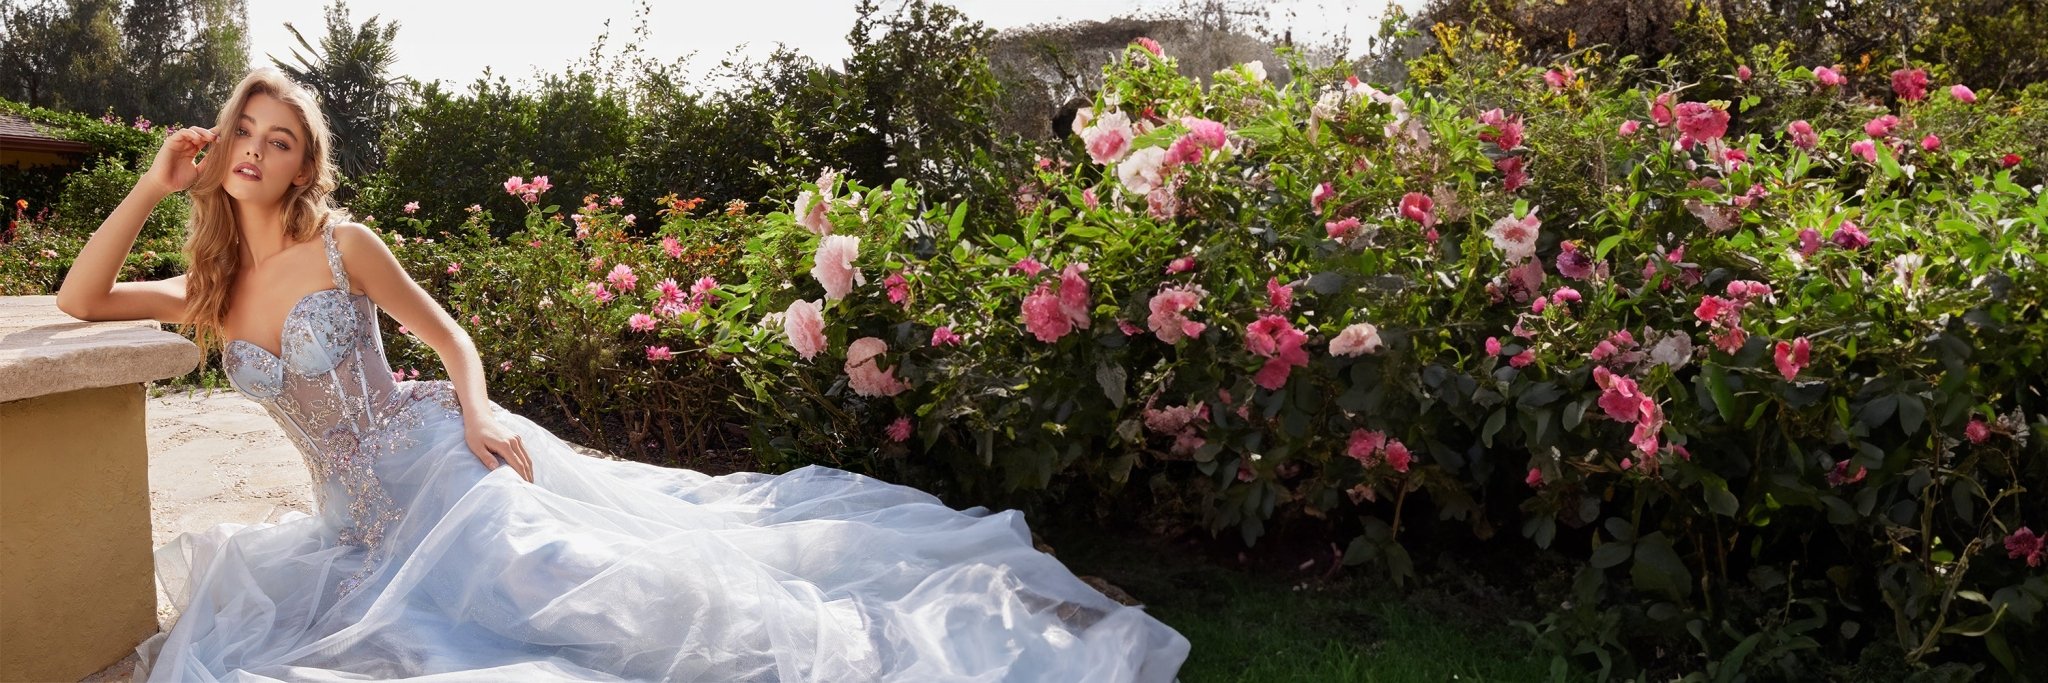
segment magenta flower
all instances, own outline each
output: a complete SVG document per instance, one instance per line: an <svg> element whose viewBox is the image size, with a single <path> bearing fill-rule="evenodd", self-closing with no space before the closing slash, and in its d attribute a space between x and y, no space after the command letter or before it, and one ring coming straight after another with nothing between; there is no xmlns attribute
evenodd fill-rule
<svg viewBox="0 0 2048 683"><path fill-rule="evenodd" d="M1560 287L1554 291L1550 297L1553 304L1558 305L1564 305L1581 301L1582 297L1580 293L1575 289L1570 287Z"/></svg>
<svg viewBox="0 0 2048 683"><path fill-rule="evenodd" d="M961 344L963 340L961 336L953 332L949 326L939 326L934 330L930 342L930 346L934 347L951 346L957 346Z"/></svg>
<svg viewBox="0 0 2048 683"><path fill-rule="evenodd" d="M1902 69L1891 72L1891 83L1894 91L1903 99L1909 101L1920 101L1926 97L1929 84L1929 79L1925 70L1916 68L1912 69Z"/></svg>
<svg viewBox="0 0 2048 683"><path fill-rule="evenodd" d="M1546 310L1549 305L1549 301L1547 297L1538 297L1531 302L1530 311L1535 314L1540 315Z"/></svg>
<svg viewBox="0 0 2048 683"><path fill-rule="evenodd" d="M1845 220L1831 237L1832 242L1838 246L1846 249L1857 250L1869 246L1871 242L1868 236L1855 224Z"/></svg>
<svg viewBox="0 0 2048 683"><path fill-rule="evenodd" d="M1593 372L1596 385L1603 391L1597 403L1608 416L1620 422L1629 423L1636 422L1640 416L1641 405L1644 397L1635 380L1624 375L1613 373L1603 366L1595 366Z"/></svg>
<svg viewBox="0 0 2048 683"><path fill-rule="evenodd" d="M655 318L643 313L634 313L629 319L629 327L632 331L639 332L646 332L655 330L658 324Z"/></svg>
<svg viewBox="0 0 2048 683"><path fill-rule="evenodd" d="M1269 297L1269 308L1277 312L1286 312L1290 310L1293 304L1293 288L1289 285L1283 285L1278 282L1276 277L1270 277L1266 287Z"/></svg>
<svg viewBox="0 0 2048 683"><path fill-rule="evenodd" d="M1551 90L1560 92L1569 88L1575 77L1568 66L1563 69L1553 69L1546 71L1543 77L1546 83Z"/></svg>
<svg viewBox="0 0 2048 683"><path fill-rule="evenodd" d="M1183 273L1191 271L1196 267L1196 261L1194 256L1189 255L1176 258L1170 261L1165 271L1168 275Z"/></svg>
<svg viewBox="0 0 2048 683"><path fill-rule="evenodd" d="M688 309L683 290L672 278L665 278L656 284L655 288L658 293L657 300L653 307L655 314L664 317L672 317Z"/></svg>
<svg viewBox="0 0 2048 683"><path fill-rule="evenodd" d="M1746 65L1739 65L1736 74L1738 81L1746 83L1752 78L1753 74L1751 69Z"/></svg>
<svg viewBox="0 0 2048 683"><path fill-rule="evenodd" d="M1157 41L1147 37L1138 37L1133 42L1156 57L1164 57L1163 49Z"/></svg>
<svg viewBox="0 0 2048 683"><path fill-rule="evenodd" d="M901 305L908 303L909 291L907 280L902 276L901 271L895 271L883 280L883 284L887 290L888 300L892 303Z"/></svg>
<svg viewBox="0 0 2048 683"><path fill-rule="evenodd" d="M596 282L590 282L585 285L587 293L601 304L608 303L613 300L615 296L604 283Z"/></svg>
<svg viewBox="0 0 2048 683"><path fill-rule="evenodd" d="M1681 132L1680 145L1688 149L1695 143L1709 142L1720 139L1725 136L1730 116L1725 110L1700 102L1686 102L1677 105L1677 124Z"/></svg>
<svg viewBox="0 0 2048 683"><path fill-rule="evenodd" d="M1409 472L1413 458L1410 450L1400 440L1391 440L1384 450L1384 457L1393 470L1399 473Z"/></svg>
<svg viewBox="0 0 2048 683"><path fill-rule="evenodd" d="M1388 437L1382 432L1360 429L1354 429L1348 437L1346 449L1346 455L1357 461L1364 467L1370 467L1375 464L1378 459L1374 457L1388 444Z"/></svg>
<svg viewBox="0 0 2048 683"><path fill-rule="evenodd" d="M1524 129L1522 118L1518 115L1506 115L1502 109L1497 108L1483 113L1479 116L1479 122L1490 129L1479 133L1479 140L1495 143L1501 150L1510 150L1519 147L1523 141Z"/></svg>
<svg viewBox="0 0 2048 683"><path fill-rule="evenodd" d="M1528 367L1533 364L1536 359L1533 350L1526 349L1510 358L1509 363L1511 367L1519 369Z"/></svg>
<svg viewBox="0 0 2048 683"><path fill-rule="evenodd" d="M459 262L451 262L446 269L446 273L451 275L458 274L461 267Z"/></svg>
<svg viewBox="0 0 2048 683"><path fill-rule="evenodd" d="M2002 156L2000 162L2002 168L2009 169L2016 167L2021 163L2023 159L2019 154L2009 153Z"/></svg>
<svg viewBox="0 0 2048 683"><path fill-rule="evenodd" d="M899 416L886 428L886 434L890 441L899 443L907 441L912 433L912 424L908 416Z"/></svg>
<svg viewBox="0 0 2048 683"><path fill-rule="evenodd" d="M1307 338L1305 333L1295 329L1285 318L1277 315L1265 315L1246 329L1246 348L1253 353L1268 359L1255 376L1254 383L1269 390L1277 390L1285 385L1292 367L1305 367L1308 362L1308 356L1303 346Z"/></svg>
<svg viewBox="0 0 2048 683"><path fill-rule="evenodd" d="M1525 484L1532 488L1542 488L1545 482L1544 477L1540 469L1531 467L1524 479Z"/></svg>
<svg viewBox="0 0 2048 683"><path fill-rule="evenodd" d="M660 242L662 250L672 259L679 258L683 255L683 250L679 242L675 237L669 236L664 236Z"/></svg>
<svg viewBox="0 0 2048 683"><path fill-rule="evenodd" d="M1786 126L1786 132L1790 138L1791 145L1800 149L1810 151L1816 148L1818 144L1818 134L1806 120L1796 120Z"/></svg>
<svg viewBox="0 0 2048 683"><path fill-rule="evenodd" d="M1062 270L1060 282L1059 297L1060 310L1076 328L1090 329L1090 292L1089 285L1081 275L1089 266L1085 263L1070 263Z"/></svg>
<svg viewBox="0 0 2048 683"><path fill-rule="evenodd" d="M1980 418L1972 418L1965 428L1965 436L1972 444L1981 444L1988 440L1990 433L1988 424Z"/></svg>
<svg viewBox="0 0 2048 683"><path fill-rule="evenodd" d="M1801 337L1790 342L1780 341L1775 345L1774 362L1781 375L1788 381L1793 380L1810 361L1810 344L1807 338Z"/></svg>
<svg viewBox="0 0 2048 683"><path fill-rule="evenodd" d="M1503 174L1503 190L1512 194L1528 184L1530 177L1524 169L1524 163L1522 157L1516 156L1510 156L1495 160L1495 168Z"/></svg>
<svg viewBox="0 0 2048 683"><path fill-rule="evenodd" d="M1929 134L1921 140L1920 145L1923 150L1930 152L1938 150L1941 145L1941 141L1939 137L1933 134Z"/></svg>
<svg viewBox="0 0 2048 683"><path fill-rule="evenodd" d="M1674 123L1676 119L1672 109L1672 93L1661 93L1654 98L1650 110L1650 117L1653 123L1660 128L1668 126Z"/></svg>
<svg viewBox="0 0 2048 683"><path fill-rule="evenodd" d="M1502 345L1497 337L1488 337L1484 343L1484 348L1488 356L1498 356L1502 351Z"/></svg>
<svg viewBox="0 0 2048 683"><path fill-rule="evenodd" d="M1565 241L1559 254L1555 260L1555 265L1559 273L1566 277L1579 280L1585 280L1591 276L1595 268L1595 264L1591 256L1574 241Z"/></svg>
<svg viewBox="0 0 2048 683"><path fill-rule="evenodd" d="M1427 227L1435 224L1434 201L1430 196L1419 192L1409 192L1404 195L1399 203L1399 212L1404 218L1414 221Z"/></svg>
<svg viewBox="0 0 2048 683"><path fill-rule="evenodd" d="M1882 138L1890 135L1901 122L1898 116L1887 114L1873 118L1865 124L1864 130L1867 135L1873 138Z"/></svg>
<svg viewBox="0 0 2048 683"><path fill-rule="evenodd" d="M1618 126L1617 133L1620 137L1631 137L1639 130L1640 122L1636 120L1631 119L1625 121Z"/></svg>
<svg viewBox="0 0 2048 683"><path fill-rule="evenodd" d="M1868 139L1864 139L1852 143L1850 150L1854 154L1868 163L1875 163L1877 160L1877 154L1874 141Z"/></svg>
<svg viewBox="0 0 2048 683"><path fill-rule="evenodd" d="M1327 181L1316 186L1312 192L1311 199L1312 210L1317 213L1321 213L1326 202L1333 197L1335 193L1332 184Z"/></svg>
<svg viewBox="0 0 2048 683"><path fill-rule="evenodd" d="M1962 84L1955 84L1949 90L1952 97L1957 100L1967 104L1973 104L1977 101L1977 97L1973 90L1967 86Z"/></svg>
<svg viewBox="0 0 2048 683"><path fill-rule="evenodd" d="M670 348L665 346L650 346L646 347L646 351L647 359L651 362L665 361L673 359L673 354Z"/></svg>
<svg viewBox="0 0 2048 683"><path fill-rule="evenodd" d="M1846 78L1833 68L1822 66L1814 69L1814 76L1818 85L1822 87L1838 87L1846 84Z"/></svg>
<svg viewBox="0 0 2048 683"><path fill-rule="evenodd" d="M1013 265L1010 269L1025 273L1028 277L1035 277L1041 273L1044 268L1043 264L1030 257L1026 257Z"/></svg>
<svg viewBox="0 0 2048 683"><path fill-rule="evenodd" d="M1798 234L1799 246L1799 251L1803 257L1810 258L1821 249L1822 242L1819 231L1812 228L1805 228Z"/></svg>
<svg viewBox="0 0 2048 683"><path fill-rule="evenodd" d="M2010 559L2023 559L2029 567L2040 567L2044 560L2044 556L2048 556L2048 545L2043 536L2034 532L2028 527L2022 527L2009 535L2003 542Z"/></svg>

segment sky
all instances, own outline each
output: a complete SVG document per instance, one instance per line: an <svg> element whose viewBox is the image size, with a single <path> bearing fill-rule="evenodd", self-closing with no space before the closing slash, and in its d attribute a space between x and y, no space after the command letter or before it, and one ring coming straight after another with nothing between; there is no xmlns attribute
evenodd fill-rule
<svg viewBox="0 0 2048 683"><path fill-rule="evenodd" d="M352 0L347 4L353 22L359 23L373 15L398 21L396 75L466 84L489 69L519 82L538 72L556 72L585 56L611 19L610 52L630 36L641 4L632 0L581 0L573 3L502 0L489 3L423 2L419 0ZM675 0L655 4L648 18L650 41L642 50L662 62L689 55L692 72L703 74L734 50L761 58L782 42L820 62L836 65L851 53L844 39L854 20L854 0ZM1172 0L957 0L947 3L996 30L1049 22L1103 19L1178 5ZM1297 41L1338 34L1349 35L1355 47L1375 32L1385 0L1270 0L1275 19L1294 28ZM255 66L270 65L270 54L289 61L297 44L283 25L289 21L316 44L324 28L324 0L267 0L248 4L252 61ZM1420 0L1396 0L1412 10Z"/></svg>

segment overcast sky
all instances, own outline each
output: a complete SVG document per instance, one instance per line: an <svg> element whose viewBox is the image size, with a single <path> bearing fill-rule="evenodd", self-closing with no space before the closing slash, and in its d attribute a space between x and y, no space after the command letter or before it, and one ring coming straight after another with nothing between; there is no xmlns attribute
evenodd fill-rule
<svg viewBox="0 0 2048 683"><path fill-rule="evenodd" d="M571 3L504 0L489 3L425 2L418 0L354 0L347 4L354 23L374 15L399 21L396 73L424 80L445 80L464 85L490 67L494 73L523 81L537 70L555 72L586 55L610 18L612 38L608 52L630 37L639 4L630 0L581 0ZM658 3L649 16L650 42L642 51L664 61L694 53L691 70L700 75L737 47L746 55L764 56L782 42L823 63L836 65L851 52L844 39L855 18L853 0L687 0ZM992 28L1001 29L1047 22L1110 18L1179 4L1171 0L957 0L948 3ZM1349 35L1356 47L1377 30L1377 18L1387 0L1271 0L1275 18L1294 28L1296 39L1308 42L1322 36ZM289 20L315 45L324 28L324 0L267 0L247 4L253 64L269 65L268 54L288 60L296 43L282 25ZM1419 0L1397 0L1413 10Z"/></svg>

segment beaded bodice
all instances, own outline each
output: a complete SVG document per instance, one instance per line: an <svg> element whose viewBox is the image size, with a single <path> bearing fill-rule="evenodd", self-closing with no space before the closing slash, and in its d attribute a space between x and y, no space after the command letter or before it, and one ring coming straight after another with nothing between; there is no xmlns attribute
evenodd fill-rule
<svg viewBox="0 0 2048 683"><path fill-rule="evenodd" d="M285 316L278 356L247 340L231 340L223 350L223 367L231 386L265 408L303 455L310 472L319 513L337 531L341 543L369 548L371 562L381 559L381 535L402 516L375 471L381 454L409 443L410 432L423 420L422 399L435 395L443 405L454 403L446 382L396 382L385 357L374 304L367 295L352 294L330 222L321 232L334 287L315 291L301 298Z"/></svg>

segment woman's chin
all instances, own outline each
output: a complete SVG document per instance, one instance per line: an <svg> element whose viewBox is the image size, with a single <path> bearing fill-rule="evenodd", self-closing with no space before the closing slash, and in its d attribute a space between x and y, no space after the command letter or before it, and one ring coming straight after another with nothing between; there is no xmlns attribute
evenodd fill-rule
<svg viewBox="0 0 2048 683"><path fill-rule="evenodd" d="M258 183L244 179L231 177L224 183L222 188L225 193L237 201L255 203L274 203L278 197L264 198L262 188Z"/></svg>

